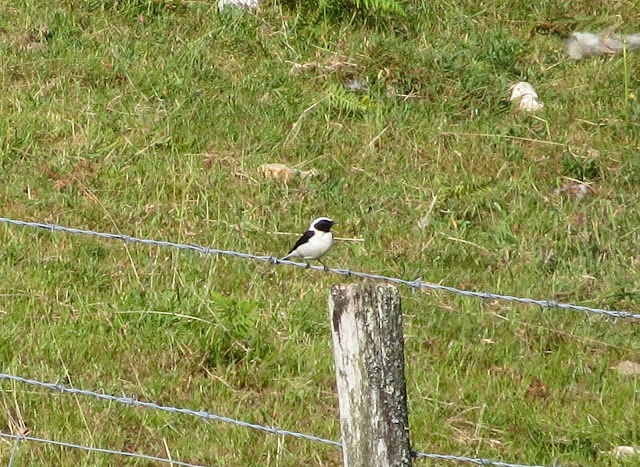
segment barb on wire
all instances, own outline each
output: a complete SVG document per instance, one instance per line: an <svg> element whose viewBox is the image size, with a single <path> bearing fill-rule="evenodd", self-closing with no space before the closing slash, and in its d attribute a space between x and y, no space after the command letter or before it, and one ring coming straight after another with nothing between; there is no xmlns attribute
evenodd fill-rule
<svg viewBox="0 0 640 467"><path fill-rule="evenodd" d="M323 271L350 277L357 277L384 281L419 289L437 290L474 298L500 300L535 305L546 308L553 308L589 312L616 318L627 318L640 319L640 314L636 314L625 311L611 310L558 302L484 292L471 291L448 286L424 282L421 278L411 281L403 279L337 268L326 268L319 266L279 259L271 255L256 255L228 250L223 250L191 244L184 244L166 241L139 238L127 235L102 232L66 227L54 224L14 220L0 217L0 223L48 230L52 232L61 232L91 236L102 238L121 240L128 243L137 243L149 245L168 247L197 252L204 256L211 255L222 255L265 262L273 264L280 264Z"/></svg>
<svg viewBox="0 0 640 467"><path fill-rule="evenodd" d="M39 442L54 445L84 450L86 451L110 454L115 454L125 456L166 463L177 466L192 467L208 467L201 464L193 464L169 459L131 452L127 452L81 445L58 441L34 437L9 434L0 432L0 437L2 437L16 440L16 442L25 441Z"/></svg>
<svg viewBox="0 0 640 467"><path fill-rule="evenodd" d="M425 458L437 460L464 462L470 463L482 466L507 467L546 467L541 465L528 465L509 463L480 458L472 458L464 456L458 456L438 454L431 454L416 452L411 454L416 458ZM553 467L559 467L555 463Z"/></svg>
<svg viewBox="0 0 640 467"><path fill-rule="evenodd" d="M132 406L139 406L174 413L179 413L194 416L206 420L213 420L225 422L273 434L286 435L310 441L318 442L336 447L342 448L341 442L322 438L315 436L242 421L227 417L212 414L205 411L195 411L188 409L160 405L149 402L143 402L131 397L119 397L102 393L98 393L83 389L68 387L58 383L47 383L8 374L0 373L0 379L3 379L36 386L63 393L84 395ZM543 467L545 466L513 464L485 459L461 456L412 452L412 456L416 458L428 458L436 460L447 460L472 463L477 465L503 467ZM106 450L97 448L93 448L52 441L0 433L0 435L11 438L47 442L82 449L140 457L192 467L198 467L188 464L161 458L154 458L145 455Z"/></svg>

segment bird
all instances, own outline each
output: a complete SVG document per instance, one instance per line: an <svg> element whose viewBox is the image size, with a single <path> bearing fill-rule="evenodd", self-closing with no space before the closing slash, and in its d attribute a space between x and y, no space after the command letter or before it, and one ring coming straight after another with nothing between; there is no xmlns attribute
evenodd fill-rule
<svg viewBox="0 0 640 467"><path fill-rule="evenodd" d="M319 217L312 222L306 232L301 236L287 255L281 259L284 260L294 257L300 257L306 262L307 268L310 267L309 260L318 260L323 266L325 271L329 269L320 259L329 251L333 244L333 237L330 228L338 223L326 217Z"/></svg>

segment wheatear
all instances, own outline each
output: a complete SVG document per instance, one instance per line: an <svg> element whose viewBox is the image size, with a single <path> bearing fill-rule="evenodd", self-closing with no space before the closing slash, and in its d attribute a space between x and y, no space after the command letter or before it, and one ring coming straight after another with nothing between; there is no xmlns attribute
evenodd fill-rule
<svg viewBox="0 0 640 467"><path fill-rule="evenodd" d="M282 260L285 260L294 257L299 257L305 260L309 268L309 260L318 260L324 267L327 271L327 266L320 260L330 249L333 244L333 236L330 230L332 226L338 224L327 217L319 217L310 224L309 228L298 240L291 250Z"/></svg>

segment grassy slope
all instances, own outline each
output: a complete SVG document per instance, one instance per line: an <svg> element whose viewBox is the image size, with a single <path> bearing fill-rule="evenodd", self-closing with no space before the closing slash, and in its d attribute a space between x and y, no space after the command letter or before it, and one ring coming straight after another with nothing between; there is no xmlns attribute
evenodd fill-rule
<svg viewBox="0 0 640 467"><path fill-rule="evenodd" d="M338 242L328 261L333 265L471 288L632 310L638 310L638 108L636 98L624 99L625 63L621 57L569 62L563 56L560 38L531 32L543 19L565 29L599 30L634 23L633 10L586 1L572 3L497 1L478 8L475 2L425 2L395 29L329 21L268 5L260 16L219 15L205 2L57 2L0 1L0 205L5 216L267 254L286 252L294 236L273 236L271 232L299 232L313 218L324 213L340 221L338 236L365 238L365 243ZM206 259L185 253L2 226L0 230L0 360L3 371L179 406L208 409L216 413L335 439L339 434L325 297L336 277L225 258ZM600 451L640 441L634 380L611 369L619 360L640 360L638 325L573 313L403 290L412 438L417 450L497 458L512 462L604 466L613 461ZM0 416L2 431L19 419L36 436L166 456L165 443L174 459L221 465L341 465L341 453L329 447L146 410L136 410L4 383ZM19 465L140 465L144 463L24 443L18 453ZM534 83L547 107L537 116L514 114L504 103L508 85L523 78ZM318 169L320 177L284 183L262 179L257 168L267 161ZM590 181L597 192L579 203L554 191L569 177ZM362 97L341 91L341 82L355 75L367 80L371 90ZM629 90L637 95L640 54L628 54ZM463 133L512 136L565 143L572 148L493 136L467 136ZM292 73L292 65L318 63L316 68ZM53 33L47 40L29 32L45 27ZM198 321L152 312L178 313L202 318ZM416 226L429 213L427 228ZM10 443L0 450L8 460Z"/></svg>

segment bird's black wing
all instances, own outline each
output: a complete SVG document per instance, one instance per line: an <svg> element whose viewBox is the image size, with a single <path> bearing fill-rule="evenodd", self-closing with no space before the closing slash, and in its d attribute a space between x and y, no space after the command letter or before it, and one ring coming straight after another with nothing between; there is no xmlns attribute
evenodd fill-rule
<svg viewBox="0 0 640 467"><path fill-rule="evenodd" d="M295 250L300 246L308 242L313 236L315 232L311 230L310 230L306 232L301 236L293 247L289 252L289 254Z"/></svg>

